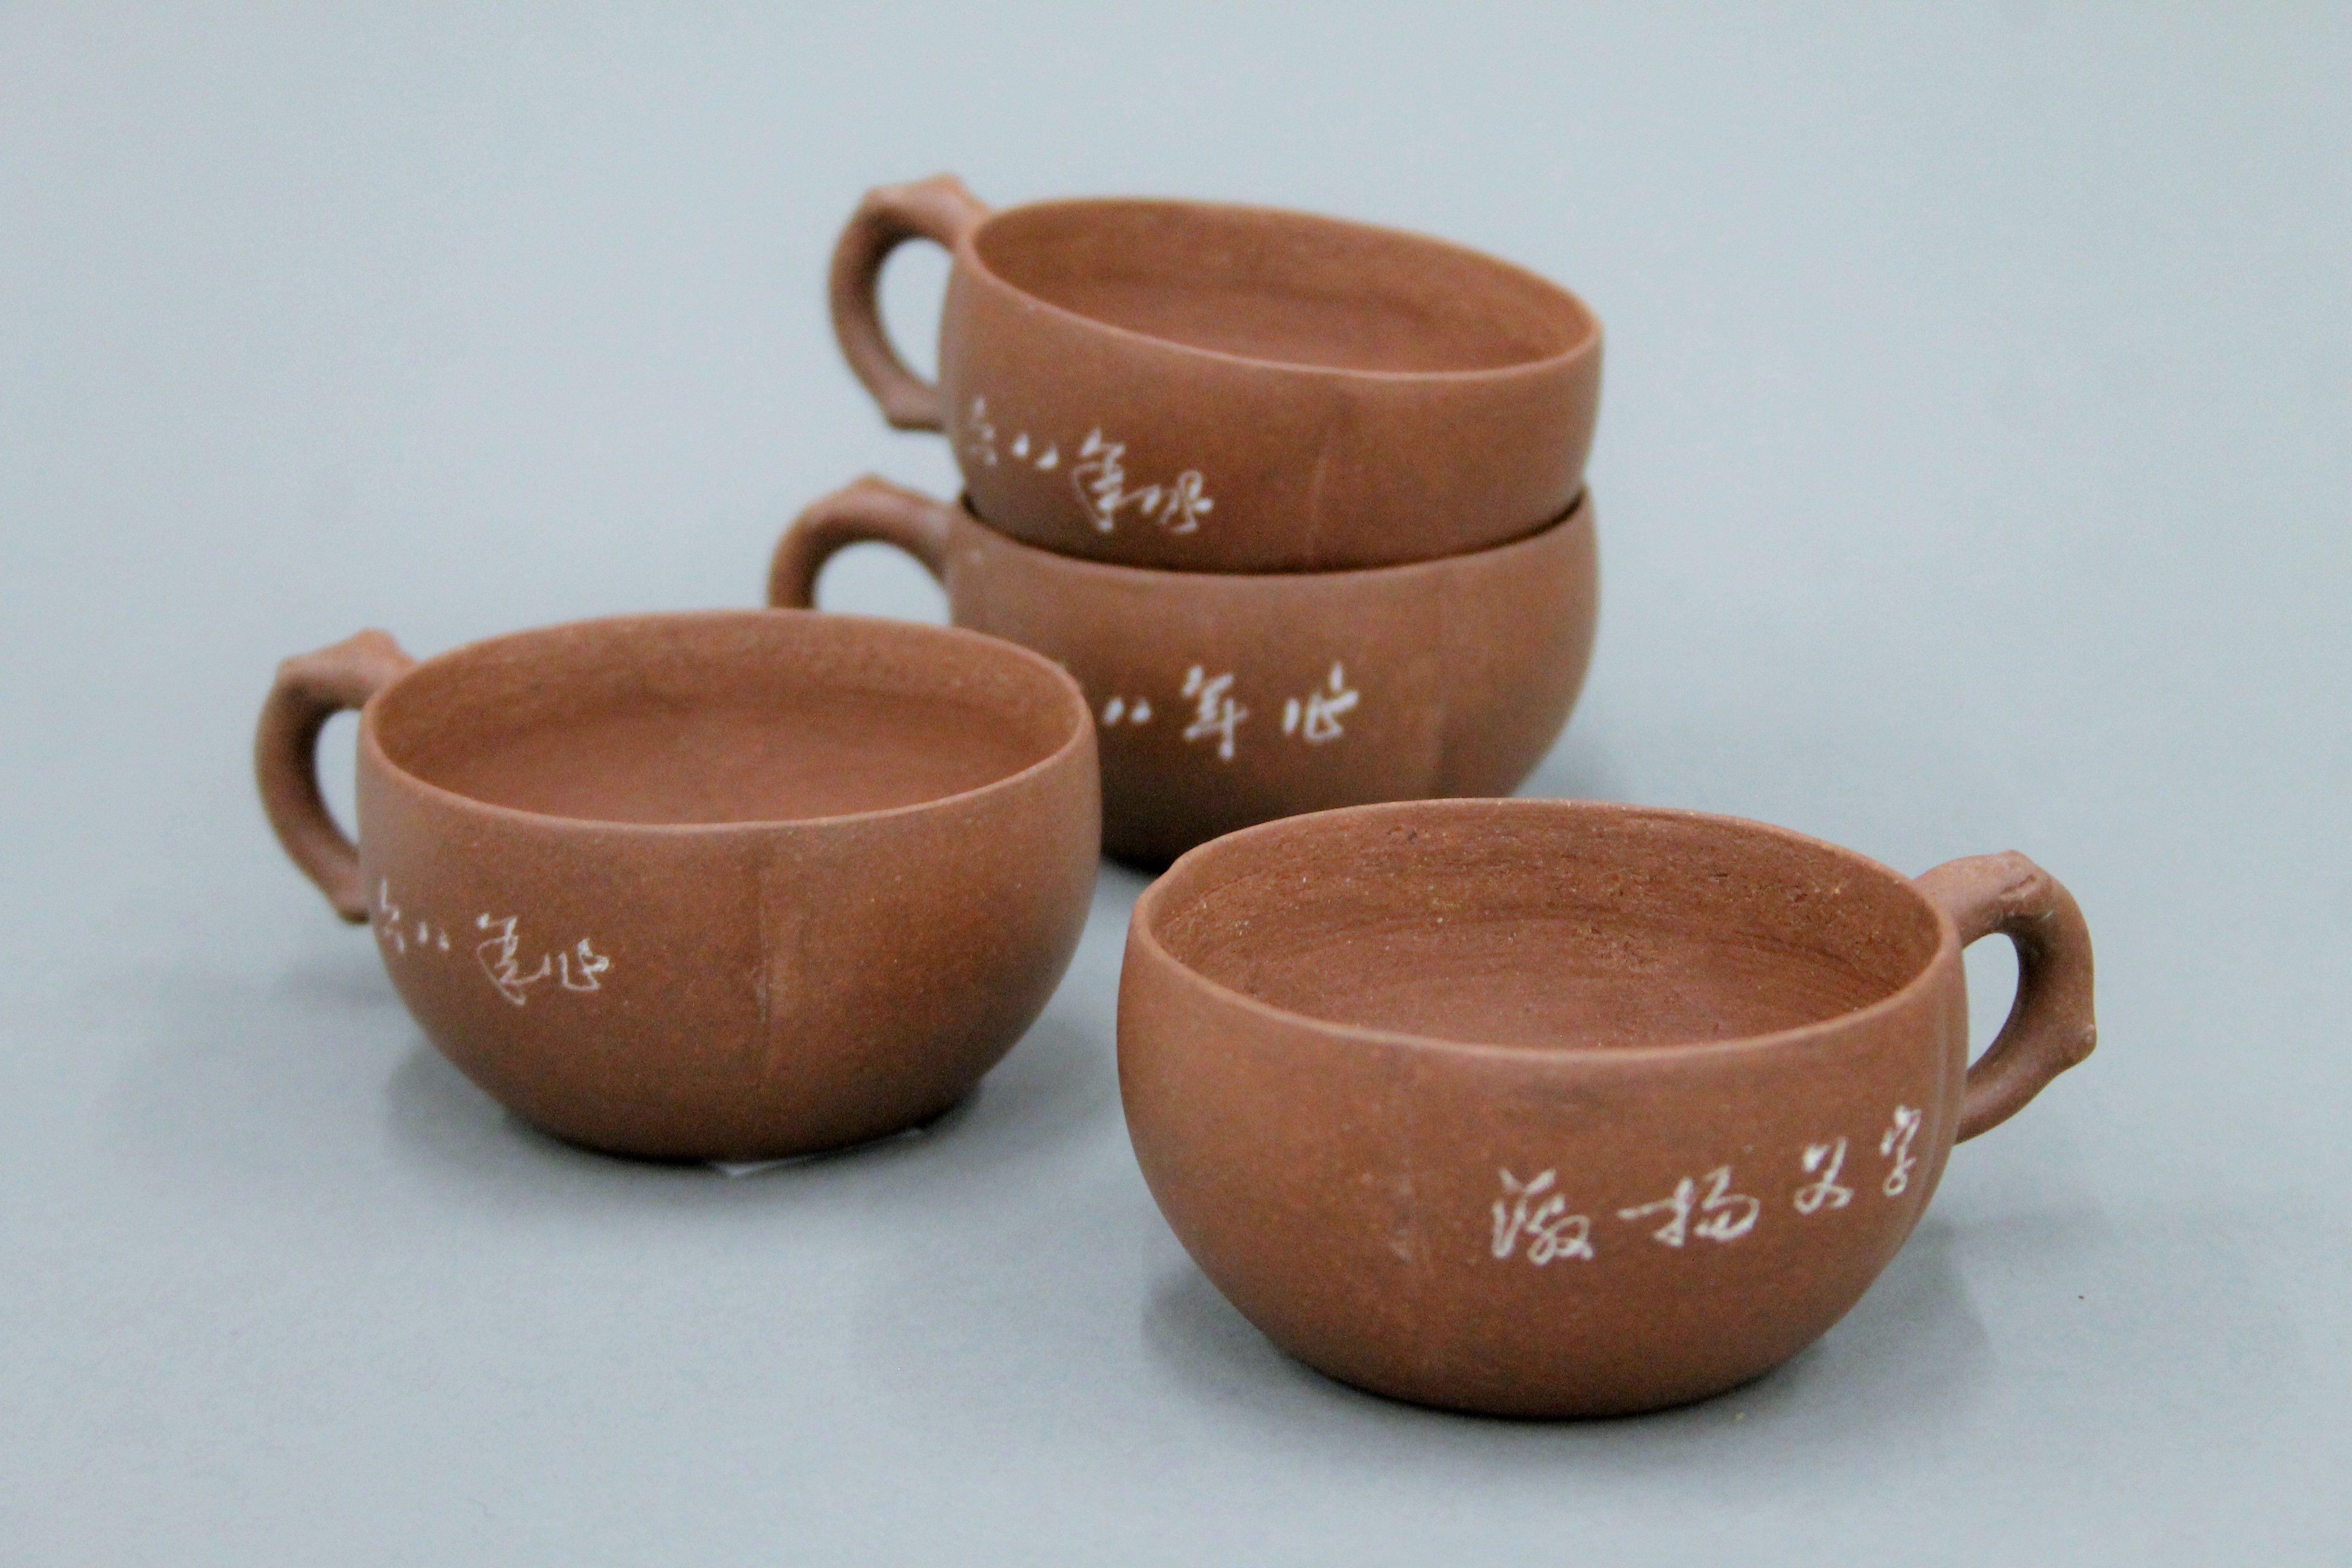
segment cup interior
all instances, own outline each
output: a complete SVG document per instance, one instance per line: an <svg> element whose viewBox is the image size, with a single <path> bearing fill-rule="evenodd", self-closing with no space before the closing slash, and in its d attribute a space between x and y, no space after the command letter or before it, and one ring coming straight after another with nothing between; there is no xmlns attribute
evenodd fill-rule
<svg viewBox="0 0 2352 1568"><path fill-rule="evenodd" d="M1582 1049L1663 1047L1749 1037L1829 1020L1888 997L1919 976L1937 952L1941 931L1929 905L1902 877L1866 858L1780 829L1727 818L1566 802L1421 802L1323 813L1253 828L1193 850L1146 895L1146 929L1169 954L1201 976L1265 1005L1328 1023L1495 1046Z"/></svg>
<svg viewBox="0 0 2352 1568"><path fill-rule="evenodd" d="M1420 236L1297 213L1184 202L1089 200L1047 203L1009 209L985 222L973 243L986 269L1015 289L1093 321L1192 348L1284 365L1394 374L1489 372L1552 359L1584 346L1598 334L1598 322L1575 296L1531 272L1469 250Z"/></svg>
<svg viewBox="0 0 2352 1568"><path fill-rule="evenodd" d="M479 803L552 816L612 823L681 826L806 820L912 806L975 790L1026 771L1075 742L1088 720L1082 695L1046 661L981 635L916 624L793 610L620 617L529 631L471 645L423 663L386 691L369 713L373 737L387 763L425 783Z"/></svg>

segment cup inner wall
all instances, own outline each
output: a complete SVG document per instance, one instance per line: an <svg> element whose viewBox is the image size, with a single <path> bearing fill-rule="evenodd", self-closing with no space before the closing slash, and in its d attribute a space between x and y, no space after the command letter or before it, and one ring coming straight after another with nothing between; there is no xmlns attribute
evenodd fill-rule
<svg viewBox="0 0 2352 1568"><path fill-rule="evenodd" d="M1551 359L1589 340L1598 327L1576 298L1532 273L1433 239L1305 215L1181 203L1087 201L1044 204L999 214L982 229L974 244L988 269L1013 287L1070 312L1147 337L1256 361L1296 366L1389 373L1456 373L1495 370Z"/></svg>
<svg viewBox="0 0 2352 1568"><path fill-rule="evenodd" d="M803 820L908 806L971 791L1026 770L1070 741L1076 705L1064 688L1024 659L987 658L979 639L846 617L759 613L581 623L480 643L422 665L387 695L373 720L386 760L425 782L476 801L557 817L631 824L685 825Z"/></svg>
<svg viewBox="0 0 2352 1568"><path fill-rule="evenodd" d="M1156 909L1153 931L1171 955L1205 977L1274 1006L1330 1023L1482 1044L1579 1049L1652 1047L1747 1037L1825 1021L1880 1001L1918 975L1936 953L1940 933L1931 911L1904 879L1859 857L1771 830L1667 814L1433 805L1301 819L1208 849L1178 868Z"/></svg>

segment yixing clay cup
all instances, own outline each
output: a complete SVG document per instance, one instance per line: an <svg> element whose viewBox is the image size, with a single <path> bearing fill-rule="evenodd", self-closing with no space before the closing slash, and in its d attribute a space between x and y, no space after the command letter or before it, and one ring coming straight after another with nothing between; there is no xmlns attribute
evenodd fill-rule
<svg viewBox="0 0 2352 1568"><path fill-rule="evenodd" d="M894 426L946 432L978 513L1012 536L1052 551L1142 567L1218 572L1318 571L1381 565L1473 552L1533 532L1562 515L1580 491L1598 409L1601 346L1600 323L1575 295L1520 268L1429 237L1293 212L1193 202L1107 199L1055 201L992 212L950 175L869 192L838 241L830 273L833 319L843 353ZM919 237L953 254L940 334L938 384L916 378L887 342L877 308L877 280L890 251Z"/></svg>
<svg viewBox="0 0 2352 1568"><path fill-rule="evenodd" d="M1432 1405L1528 1416L1609 1415L1696 1400L1758 1377L1812 1342L1852 1307L1903 1244L1934 1191L1953 1142L1996 1126L2094 1047L2092 948L2079 909L2057 881L2015 853L1953 861L1910 880L1861 855L1772 826L1693 813L1534 799L1414 803L1330 812L1263 826L1195 849L1143 894L1133 914L1118 1005L1118 1068L1133 1147L1165 1218L1210 1279L1276 1344L1334 1378ZM1997 931L2016 944L2021 978L2007 1024L1983 1058L1969 1066L1962 948Z"/></svg>
<svg viewBox="0 0 2352 1568"><path fill-rule="evenodd" d="M496 637L416 664L377 631L285 663L260 716L256 754L262 801L285 848L347 921L371 922L392 982L435 1045L470 1079L518 1114L567 1140L637 1156L757 1161L856 1143L924 1121L960 1100L1026 1030L1060 979L1088 911L1096 863L1099 794L1092 723L1076 683L1046 659L970 632L869 618L749 611L593 620ZM315 740L329 716L359 709L356 847L328 816L315 778Z"/></svg>
<svg viewBox="0 0 2352 1568"><path fill-rule="evenodd" d="M1221 833L1292 813L1382 800L1507 794L1534 768L1563 728L1585 674L1594 635L1598 572L1591 502L1529 537L1483 552L1404 566L1318 574L1223 574L1150 571L1066 557L1013 541L961 508L869 478L810 505L785 533L771 565L770 603L805 608L825 560L849 543L878 540L910 552L945 585L954 623L1022 644L1055 660L1076 676L1093 710L1104 776L1104 847L1116 857L1155 866Z"/></svg>

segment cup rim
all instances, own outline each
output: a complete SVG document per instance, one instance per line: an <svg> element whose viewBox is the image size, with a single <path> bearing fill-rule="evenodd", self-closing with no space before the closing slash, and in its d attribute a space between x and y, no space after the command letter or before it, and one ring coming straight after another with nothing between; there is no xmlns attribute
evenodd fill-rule
<svg viewBox="0 0 2352 1568"><path fill-rule="evenodd" d="M1148 567L1055 551L1016 537L990 521L979 511L968 489L960 492L954 507L964 521L982 529L999 546L1044 559L1082 574L1097 574L1109 580L1163 581L1168 579L1320 583L1369 581L1386 575L1432 572L1471 563L1512 551L1536 548L1592 511L1590 486L1581 486L1565 511L1515 537L1466 551L1375 565L1317 569L1233 571L1214 568Z"/></svg>
<svg viewBox="0 0 2352 1568"><path fill-rule="evenodd" d="M1069 764L1071 757L1092 742L1094 716L1080 685L1060 664L1007 640L961 627L850 613L773 607L645 612L590 617L510 631L463 643L418 661L368 699L360 714L360 747L369 762L433 802L518 825L663 837L709 837L878 822L974 802ZM879 627L914 641L957 642L981 656L1010 659L1047 674L1061 691L1072 721L1070 733L1046 755L1021 769L966 790L895 806L827 816L698 823L644 823L545 813L479 799L427 780L395 762L383 749L376 728L380 705L412 679L429 668L446 666L517 641L590 628L613 630L652 624L712 626L752 621L778 616L794 617L812 626L834 623L854 627Z"/></svg>
<svg viewBox="0 0 2352 1568"><path fill-rule="evenodd" d="M1410 385L1496 381L1547 374L1599 352L1605 333L1598 314L1576 291L1528 268L1466 245L1406 228L1276 205L1172 197L1069 195L992 209L963 236L957 251L977 272L1034 309L1066 321L1160 350L1270 373ZM1087 207L1181 210L1220 213L1339 229L1452 255L1483 268L1531 284L1563 301L1582 328L1568 346L1551 354L1503 365L1455 370L1391 370L1321 365L1231 353L1122 327L1054 302L1018 285L987 264L980 250L980 236L1002 219L1055 210Z"/></svg>
<svg viewBox="0 0 2352 1568"><path fill-rule="evenodd" d="M1181 856L1139 895L1130 922L1130 940L1195 988L1264 1022L1307 1029L1324 1037L1364 1045L1490 1061L1656 1064L1698 1058L1753 1055L1863 1025L1916 1005L1948 965L1958 963L1961 943L1951 916L1918 889L1914 880L1861 852L1776 825L1717 813L1612 802L1553 798L1454 797L1346 806L1270 820L1209 840ZM1320 819L1495 810L1530 816L1576 814L1692 823L1828 853L1898 887L1937 922L1937 948L1906 982L1872 1003L1787 1028L1720 1039L1669 1040L1629 1046L1510 1045L1350 1024L1283 1007L1215 980L1180 958L1160 938L1157 926L1162 905L1176 896L1169 890L1187 862L1234 851L1237 842L1314 830Z"/></svg>

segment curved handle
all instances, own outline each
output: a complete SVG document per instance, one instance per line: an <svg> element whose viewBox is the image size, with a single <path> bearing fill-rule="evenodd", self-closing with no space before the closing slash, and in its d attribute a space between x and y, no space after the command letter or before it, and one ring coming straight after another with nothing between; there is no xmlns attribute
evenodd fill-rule
<svg viewBox="0 0 2352 1568"><path fill-rule="evenodd" d="M356 847L334 822L320 794L316 769L316 742L327 721L339 711L358 709L416 663L384 632L370 628L333 646L283 661L261 712L255 744L256 771L263 806L282 847L345 921L359 924L369 917Z"/></svg>
<svg viewBox="0 0 2352 1568"><path fill-rule="evenodd" d="M2084 1059L2095 1046L2093 949L2086 923L2074 898L2062 884L2021 854L2011 852L1957 859L1935 868L1915 879L1915 886L1952 918L1964 946L1996 931L2010 937L2018 957L2016 994L2005 1024L1986 1053L1969 1068L1958 1139L1963 1142L1996 1126L2018 1111L2057 1075Z"/></svg>
<svg viewBox="0 0 2352 1568"><path fill-rule="evenodd" d="M868 475L808 505L787 529L772 557L767 600L771 607L814 609L816 580L825 563L836 552L856 542L876 542L892 545L910 554L944 585L954 510L931 497Z"/></svg>
<svg viewBox="0 0 2352 1568"><path fill-rule="evenodd" d="M877 400L887 423L897 429L942 430L943 405L939 386L918 378L891 345L880 318L877 290L883 265L893 250L912 238L929 238L951 251L991 212L954 175L944 174L927 180L876 188L866 194L838 239L831 262L829 289L831 315L837 341L855 374Z"/></svg>

